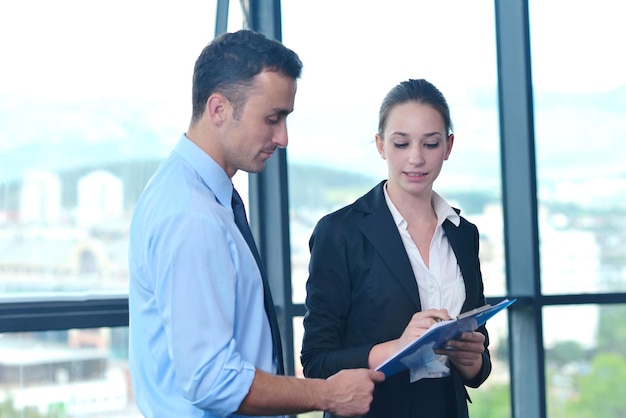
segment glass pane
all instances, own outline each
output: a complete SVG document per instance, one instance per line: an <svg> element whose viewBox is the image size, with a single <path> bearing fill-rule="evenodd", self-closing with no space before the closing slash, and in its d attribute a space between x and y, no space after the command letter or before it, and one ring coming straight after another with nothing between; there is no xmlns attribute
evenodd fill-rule
<svg viewBox="0 0 626 418"><path fill-rule="evenodd" d="M296 1L283 1L283 41L301 55L305 66L296 101L296 110L290 118L289 172L294 303L303 303L308 259L308 239L314 225L322 215L351 202L386 177L386 166L377 154L373 141L376 130L378 106L389 89L402 80L409 78L426 78L436 84L447 97L451 108L456 138L454 150L438 181L437 190L482 230L481 255L487 295L504 294L504 268L499 171L498 125L492 2L454 2L453 6L447 3L394 1L367 5L357 1L316 3L315 7L307 7ZM350 42L337 38L336 31L319 31L320 20L329 28L350 25ZM442 21L464 37L454 36L441 28ZM385 21L395 22L392 27L376 30ZM416 14L428 16L415 25ZM452 15L448 12L452 6L460 12Z"/></svg>
<svg viewBox="0 0 626 418"><path fill-rule="evenodd" d="M387 176L387 167L377 153L374 142L380 104L387 91L403 80L411 78L425 78L441 89L450 104L455 135L454 149L434 188L476 226L481 232L481 264L487 296L505 295L503 233L500 182L499 132L493 1L455 1L444 2L391 0L386 2L338 1L324 0L309 4L294 0L282 0L283 42L300 55L304 64L303 78L298 83L295 111L289 118L290 141L288 149L293 302L303 303L306 296L305 283L308 276L308 240L317 221L324 215L355 200ZM481 407L473 416L510 417L509 382L506 350L502 346L506 341L506 315L502 315L502 325L495 321L489 327L494 353L494 373L482 388L472 392L471 396L478 400L471 407ZM301 367L299 360L302 322L294 321L294 339L296 368Z"/></svg>
<svg viewBox="0 0 626 418"><path fill-rule="evenodd" d="M127 363L128 335L127 328L102 328L61 331L0 334L0 416L41 418L45 417L102 418L138 418L142 416L134 405Z"/></svg>
<svg viewBox="0 0 626 418"><path fill-rule="evenodd" d="M299 83L295 111L289 118L290 143L288 148L291 219L293 299L296 304L304 302L308 259L308 240L315 224L322 215L353 201L386 177L386 164L380 159L374 144L380 103L387 91L400 82L409 78L425 78L441 89L450 104L456 139L452 153L434 188L464 215L478 226L481 233L481 259L487 295L496 296L505 294L503 238L500 181L498 111L493 2L456 0L443 2L395 0L365 3L356 0L340 2L325 0L309 4L294 0L282 1L283 17L283 41L300 55L304 64L303 76ZM349 31L344 35L337 35L344 29Z"/></svg>
<svg viewBox="0 0 626 418"><path fill-rule="evenodd" d="M546 350L545 372L546 376L548 417L553 418L583 418L592 417L615 418L626 416L626 399L624 398L623 383L626 379L626 323L622 320L626 314L626 305L582 305L584 306L550 307L544 308L544 338Z"/></svg>
<svg viewBox="0 0 626 418"><path fill-rule="evenodd" d="M616 51L622 50L626 32L623 22L623 6L618 2L603 0L590 4L561 0L549 2L529 1L535 113L542 285L543 294L626 291L626 225L624 221L626 181L624 135L626 126L626 62L616 58ZM568 18L562 19L565 10Z"/></svg>
<svg viewBox="0 0 626 418"><path fill-rule="evenodd" d="M200 50L213 37L216 2L208 0L182 0L175 3L132 1L31 0L3 3L0 7L0 54L3 58L0 86L0 242L0 293L4 295L57 292L104 293L126 292L128 278L126 257L128 224L136 199L151 174L187 127L191 112L190 94L193 65Z"/></svg>
<svg viewBox="0 0 626 418"><path fill-rule="evenodd" d="M293 345L294 349L295 369L295 376L303 378L303 374L302 365L300 361L301 345L304 331L303 326L303 317L293 317L292 321L293 325L294 344ZM323 412L319 411L314 411L297 415L298 418L323 418Z"/></svg>
<svg viewBox="0 0 626 418"><path fill-rule="evenodd" d="M467 388L470 397L472 402L468 404L469 412L471 417L492 418L504 418L511 417L510 380L508 332L508 314L506 311L495 316L489 320L486 326L489 333L490 343L489 347L492 363L492 372L486 382L477 389Z"/></svg>

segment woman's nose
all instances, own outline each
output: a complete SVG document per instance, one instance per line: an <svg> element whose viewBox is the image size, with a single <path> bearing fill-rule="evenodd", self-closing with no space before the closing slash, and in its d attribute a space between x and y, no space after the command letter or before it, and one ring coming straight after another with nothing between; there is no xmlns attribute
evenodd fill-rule
<svg viewBox="0 0 626 418"><path fill-rule="evenodd" d="M409 158L409 163L413 164L414 165L418 165L423 164L424 160L421 147L420 146L416 146L411 148Z"/></svg>

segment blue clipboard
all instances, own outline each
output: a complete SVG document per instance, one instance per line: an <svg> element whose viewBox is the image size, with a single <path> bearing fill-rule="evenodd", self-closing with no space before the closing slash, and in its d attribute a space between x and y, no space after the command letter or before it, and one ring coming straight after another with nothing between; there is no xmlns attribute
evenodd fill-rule
<svg viewBox="0 0 626 418"><path fill-rule="evenodd" d="M499 312L507 308L517 300L515 299L506 299L493 306L486 305L464 313L454 319L437 323L430 327L425 333L377 367L376 370L382 371L388 377L405 370L418 367L431 361L434 356L434 351L444 346L447 341L453 339L463 332L467 332L475 330L485 323Z"/></svg>

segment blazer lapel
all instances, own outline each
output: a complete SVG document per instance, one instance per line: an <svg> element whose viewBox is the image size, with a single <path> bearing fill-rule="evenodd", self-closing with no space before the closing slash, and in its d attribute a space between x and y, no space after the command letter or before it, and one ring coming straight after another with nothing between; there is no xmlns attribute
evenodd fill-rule
<svg viewBox="0 0 626 418"><path fill-rule="evenodd" d="M460 269L463 276L466 290L466 295L471 295L475 294L478 281L474 275L472 266L474 262L474 251L471 239L466 230L462 226L457 227L447 220L442 224L448 240L454 252ZM477 302L466 297L462 311L466 311Z"/></svg>
<svg viewBox="0 0 626 418"><path fill-rule="evenodd" d="M409 259L394 221L385 201L383 189L384 181L355 203L354 209L363 212L364 216L358 221L357 225L365 236L380 255L382 260L395 278L405 290L415 305L416 311L420 311L421 307L416 280Z"/></svg>

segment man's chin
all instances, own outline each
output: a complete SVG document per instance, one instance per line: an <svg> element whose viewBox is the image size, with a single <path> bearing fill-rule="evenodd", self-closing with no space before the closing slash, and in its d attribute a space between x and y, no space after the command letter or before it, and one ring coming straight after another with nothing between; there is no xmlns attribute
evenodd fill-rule
<svg viewBox="0 0 626 418"><path fill-rule="evenodd" d="M243 170L249 173L258 173L262 171L265 167L265 163L264 161L254 166L249 167Z"/></svg>

